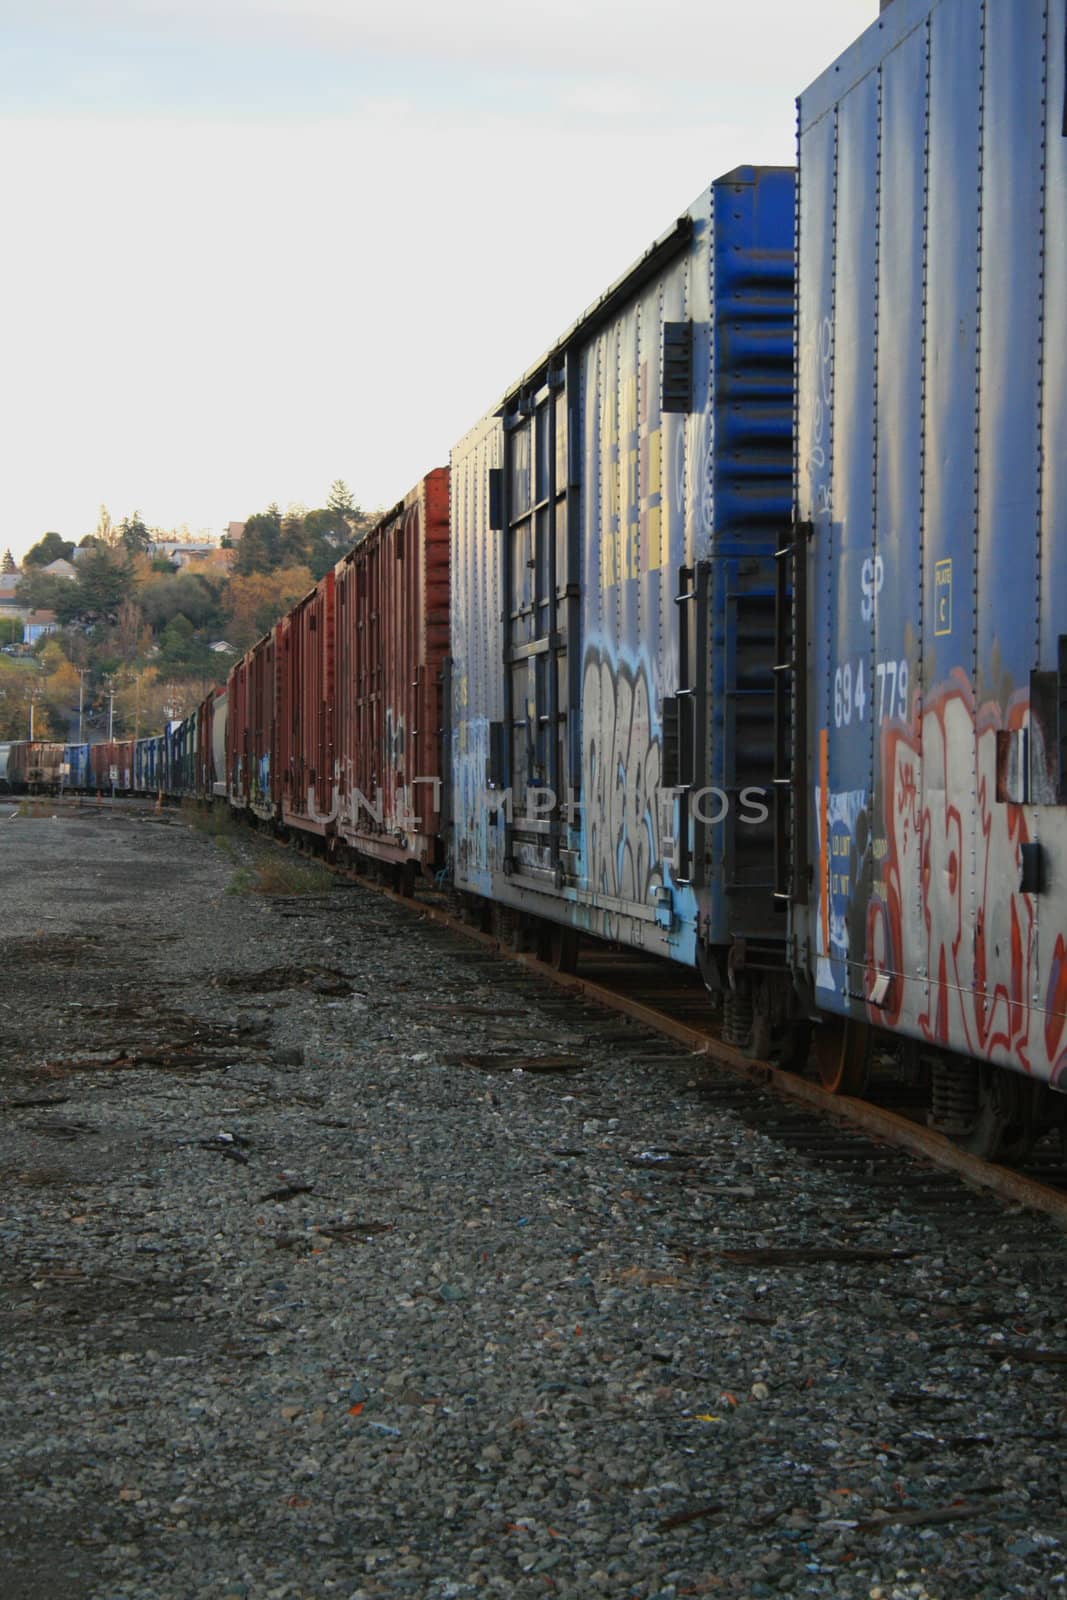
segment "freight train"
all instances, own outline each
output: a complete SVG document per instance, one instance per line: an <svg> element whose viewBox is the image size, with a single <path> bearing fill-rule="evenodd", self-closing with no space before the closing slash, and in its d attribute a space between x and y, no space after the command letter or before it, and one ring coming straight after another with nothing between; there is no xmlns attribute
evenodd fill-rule
<svg viewBox="0 0 1067 1600"><path fill-rule="evenodd" d="M1067 1084L1067 550L1067 83L1067 0L896 0L798 101L798 170L742 167L721 177L502 395L435 470L235 666L228 683L171 734L81 756L13 745L8 770L18 783L48 783L49 760L95 785L212 797L345 863L373 863L409 889L419 873L448 883L465 912L571 966L581 939L613 940L700 969L733 1043L798 1064L813 1050L824 1083L857 1092L873 1050L888 1050L932 1083L932 1120L973 1149L1012 1154L1062 1118Z"/></svg>

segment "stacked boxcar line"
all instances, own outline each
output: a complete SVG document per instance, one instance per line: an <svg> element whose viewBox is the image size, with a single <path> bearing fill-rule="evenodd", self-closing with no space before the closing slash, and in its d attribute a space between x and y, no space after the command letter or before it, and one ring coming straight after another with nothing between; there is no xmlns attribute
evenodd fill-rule
<svg viewBox="0 0 1067 1600"><path fill-rule="evenodd" d="M700 970L732 1043L795 1061L813 1045L824 1082L846 1092L860 1088L872 1050L893 1047L910 1071L930 1078L934 1120L974 1149L1019 1153L1061 1115L1067 1071L1067 575L1067 384L1061 359L1067 302L1066 0L897 0L799 100L799 170L742 167L720 178L505 394L401 503L247 654L193 716L156 738L85 747L13 743L6 759L9 786L177 794L216 799L348 866L370 863L410 891L419 876L447 879L465 911L572 964L581 938L615 941Z"/></svg>

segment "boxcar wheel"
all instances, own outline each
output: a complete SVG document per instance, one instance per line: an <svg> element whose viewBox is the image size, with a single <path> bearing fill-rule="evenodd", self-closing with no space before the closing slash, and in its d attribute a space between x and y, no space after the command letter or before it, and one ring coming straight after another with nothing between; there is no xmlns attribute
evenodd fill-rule
<svg viewBox="0 0 1067 1600"><path fill-rule="evenodd" d="M1028 1155L1035 1139L1035 1128L1031 1100L1031 1086L1024 1078L997 1066L985 1065L980 1070L977 1113L969 1131L958 1138L957 1142L970 1153L991 1161L1018 1163Z"/></svg>
<svg viewBox="0 0 1067 1600"><path fill-rule="evenodd" d="M862 1093L866 1082L868 1061L869 1031L868 1025L848 1019L827 1017L815 1030L814 1052L821 1083L831 1094L858 1095Z"/></svg>
<svg viewBox="0 0 1067 1600"><path fill-rule="evenodd" d="M539 930L537 957L557 971L566 974L574 974L577 967L579 938L577 930L553 923L543 923Z"/></svg>

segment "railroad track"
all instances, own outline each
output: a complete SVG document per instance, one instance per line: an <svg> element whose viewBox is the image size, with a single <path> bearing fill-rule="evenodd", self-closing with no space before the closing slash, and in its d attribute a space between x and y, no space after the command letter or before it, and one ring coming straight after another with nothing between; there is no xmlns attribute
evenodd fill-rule
<svg viewBox="0 0 1067 1600"><path fill-rule="evenodd" d="M616 1013L718 1070L705 1076L700 1093L740 1116L750 1127L773 1138L808 1159L863 1167L870 1183L890 1191L894 1185L929 1205L948 1206L959 1195L958 1180L1006 1202L1045 1214L1067 1228L1067 1159L1048 1138L1022 1168L1006 1167L967 1152L923 1123L921 1106L900 1081L875 1075L868 1098L832 1094L812 1079L748 1056L721 1038L698 974L630 951L592 947L583 950L579 973L563 973L528 950L513 949L505 939L473 927L450 909L444 893L419 886L414 896L404 895L375 878L344 869L338 876L401 906L413 916L429 920L512 969L522 967L557 986L568 997L559 1015L573 1023L582 1007L595 1008L587 1019L593 1036L603 1037L603 1012ZM135 798L107 807L117 815L130 816L159 808ZM918 1158L935 1171L918 1168L902 1175L894 1152ZM77 798L63 797L69 807Z"/></svg>
<svg viewBox="0 0 1067 1600"><path fill-rule="evenodd" d="M449 910L444 895L419 888L414 897L403 896L375 879L345 871L344 877L434 922L506 962L523 966L559 987L572 1000L622 1015L719 1069L701 1085L701 1094L739 1115L751 1127L818 1161L864 1167L872 1183L890 1191L894 1185L908 1192L911 1201L944 1208L959 1200L959 1180L1003 1202L1043 1213L1067 1228L1067 1159L1048 1139L1022 1169L1007 1167L971 1154L923 1123L921 1107L898 1081L874 1079L869 1098L833 1094L812 1079L748 1056L719 1037L700 977L630 951L583 949L580 973L563 973L528 951L513 949L501 938L473 927ZM899 1172L899 1151L929 1164L936 1171Z"/></svg>

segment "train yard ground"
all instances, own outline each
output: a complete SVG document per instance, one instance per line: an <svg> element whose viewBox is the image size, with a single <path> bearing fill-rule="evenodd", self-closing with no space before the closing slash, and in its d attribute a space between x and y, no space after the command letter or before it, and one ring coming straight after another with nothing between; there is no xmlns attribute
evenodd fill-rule
<svg viewBox="0 0 1067 1600"><path fill-rule="evenodd" d="M330 879L250 835L132 802L99 808L40 801L0 803L0 1281L0 1588L6 1600L277 1600L526 1597L824 1596L980 1600L1067 1595L1064 1441L1067 1434L1067 1238L1058 1226L763 1092L635 1022L605 1013L392 900Z"/></svg>

